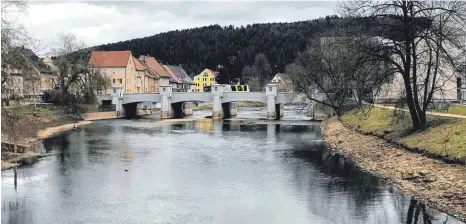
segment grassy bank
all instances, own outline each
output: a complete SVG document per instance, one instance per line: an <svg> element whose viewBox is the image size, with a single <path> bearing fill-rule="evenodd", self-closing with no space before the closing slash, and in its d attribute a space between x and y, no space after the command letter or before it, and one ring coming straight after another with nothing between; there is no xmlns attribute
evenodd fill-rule
<svg viewBox="0 0 466 224"><path fill-rule="evenodd" d="M263 107L267 106L265 104L260 102L244 101L239 101L236 103L237 107Z"/></svg>
<svg viewBox="0 0 466 224"><path fill-rule="evenodd" d="M413 131L411 125L411 120L408 112L402 111L396 112L392 110L374 107L369 109L367 107L361 110L354 110L344 115L341 119L344 125L363 132L380 136L391 141L399 143L413 150L423 152L432 156L439 157L447 160L466 164L466 119L458 119L430 116L428 116L428 123L425 129L417 131Z"/></svg>
<svg viewBox="0 0 466 224"><path fill-rule="evenodd" d="M466 115L466 105L450 105L448 109L448 113L460 115Z"/></svg>
<svg viewBox="0 0 466 224"><path fill-rule="evenodd" d="M449 213L453 215L459 215L461 220L466 220L466 166L454 164L447 164L420 154L407 151L395 144L386 143L387 141L376 136L363 134L346 127L335 116L322 122L322 131L325 141L334 149L340 152L349 158L353 159L359 167L366 171L396 184L401 187L406 194L420 199L425 202L430 206ZM377 124L372 124L373 128Z"/></svg>
<svg viewBox="0 0 466 224"><path fill-rule="evenodd" d="M193 111L206 110L211 110L212 108L212 104L203 104L205 105L195 106L193 107Z"/></svg>
<svg viewBox="0 0 466 224"><path fill-rule="evenodd" d="M7 111L2 111L1 122L2 142L6 142L13 143L13 133L16 133L17 144L22 145L27 148L27 146L33 144L39 138L44 136L38 136L41 130L49 130L54 127L73 124L70 123L75 123L78 119L68 115L64 115L59 107L49 106L22 106L14 108L3 108ZM2 148L2 169L9 168L37 156L36 153L28 151L27 150L23 153L13 153L11 148ZM12 124L4 113L5 112L11 115L16 113L17 117L13 125ZM16 130L13 132L12 126Z"/></svg>
<svg viewBox="0 0 466 224"><path fill-rule="evenodd" d="M13 110L17 110L18 118L15 126L16 130L17 138L23 143L29 143L24 141L28 139L36 138L39 130L62 125L76 122L78 119L68 115L64 115L61 111L60 107L49 106L41 107L26 106L22 106L17 108L5 108L9 114L14 113ZM6 139L12 139L12 125L8 125L6 116L1 115L2 123L1 129L2 133L2 140L4 136Z"/></svg>

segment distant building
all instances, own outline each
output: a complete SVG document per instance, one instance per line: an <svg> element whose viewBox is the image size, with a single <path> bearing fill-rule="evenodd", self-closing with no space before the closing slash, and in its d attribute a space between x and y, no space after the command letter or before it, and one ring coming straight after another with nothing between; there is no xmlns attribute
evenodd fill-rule
<svg viewBox="0 0 466 224"><path fill-rule="evenodd" d="M161 86L167 86L171 83L169 83L170 75L157 60L153 57L148 56L144 55L141 55L138 60L142 63L147 70L149 74L154 79L149 79L149 92L152 93L157 93L158 91L158 87Z"/></svg>
<svg viewBox="0 0 466 224"><path fill-rule="evenodd" d="M100 72L100 74L110 79L111 86L108 89L104 90L103 94L109 94L116 93L116 89L122 89L123 93L137 93L137 72L134 59L130 51L93 51L90 58L90 64L93 69Z"/></svg>
<svg viewBox="0 0 466 224"><path fill-rule="evenodd" d="M209 69L204 69L201 73L193 78L193 81L195 85L195 91L198 92L204 92L204 90L206 86L209 87L216 83L215 79L218 74L218 72L213 71Z"/></svg>
<svg viewBox="0 0 466 224"><path fill-rule="evenodd" d="M11 53L6 56L10 58L7 60L11 63L2 68L3 72L7 72L9 80L6 80L3 87L2 94L3 98L15 95L20 97L37 98L45 91L54 89L56 82L53 76L50 66L44 64L36 54L32 50L22 47L12 48Z"/></svg>
<svg viewBox="0 0 466 224"><path fill-rule="evenodd" d="M180 92L181 82L178 78L170 68L168 65L163 65L163 67L167 72L170 76L169 81L171 87L172 85L172 91L176 92Z"/></svg>
<svg viewBox="0 0 466 224"><path fill-rule="evenodd" d="M294 88L293 83L291 77L291 75L283 73L277 73L273 78L271 81L271 83L278 84L279 90L279 92L294 92Z"/></svg>
<svg viewBox="0 0 466 224"><path fill-rule="evenodd" d="M183 92L191 92L194 90L195 86L195 85L193 82L193 81L186 72L181 66L177 66L169 65L168 66L170 69L178 79L180 82L177 88L178 88L178 91Z"/></svg>

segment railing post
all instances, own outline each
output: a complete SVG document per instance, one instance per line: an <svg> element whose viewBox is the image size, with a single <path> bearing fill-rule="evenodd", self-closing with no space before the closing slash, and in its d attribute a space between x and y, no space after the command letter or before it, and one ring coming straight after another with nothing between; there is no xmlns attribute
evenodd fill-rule
<svg viewBox="0 0 466 224"><path fill-rule="evenodd" d="M172 117L173 115L171 103L172 87L173 86L159 86L159 92L161 96L161 118L163 119L167 119Z"/></svg>

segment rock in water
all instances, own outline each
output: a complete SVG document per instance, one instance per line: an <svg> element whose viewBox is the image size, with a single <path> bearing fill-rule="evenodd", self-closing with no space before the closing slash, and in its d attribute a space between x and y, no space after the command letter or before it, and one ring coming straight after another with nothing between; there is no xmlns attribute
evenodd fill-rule
<svg viewBox="0 0 466 224"><path fill-rule="evenodd" d="M125 168L125 172L128 172L128 168Z"/></svg>

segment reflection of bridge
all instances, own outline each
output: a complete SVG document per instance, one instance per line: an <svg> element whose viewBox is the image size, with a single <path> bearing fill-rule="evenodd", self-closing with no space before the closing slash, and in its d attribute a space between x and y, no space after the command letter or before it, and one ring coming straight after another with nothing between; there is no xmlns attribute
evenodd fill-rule
<svg viewBox="0 0 466 224"><path fill-rule="evenodd" d="M191 104L188 102L198 102L213 103L212 114L214 119L231 117L236 114L236 101L247 101L260 102L267 105L267 119L279 119L283 114L283 105L296 101L296 94L290 93L278 93L277 85L269 83L266 87L266 92L238 92L224 91L223 85L215 84L212 88L211 92L172 92L172 86L162 86L158 88L160 93L144 94L122 94L118 91L115 95L106 97L116 105L117 113L131 118L136 116L137 106L138 103L146 102L161 103L162 112L161 116L163 119L175 117L181 117L185 114L186 110L190 110ZM105 97L101 97L101 100L105 100ZM311 103L309 100L307 103Z"/></svg>

